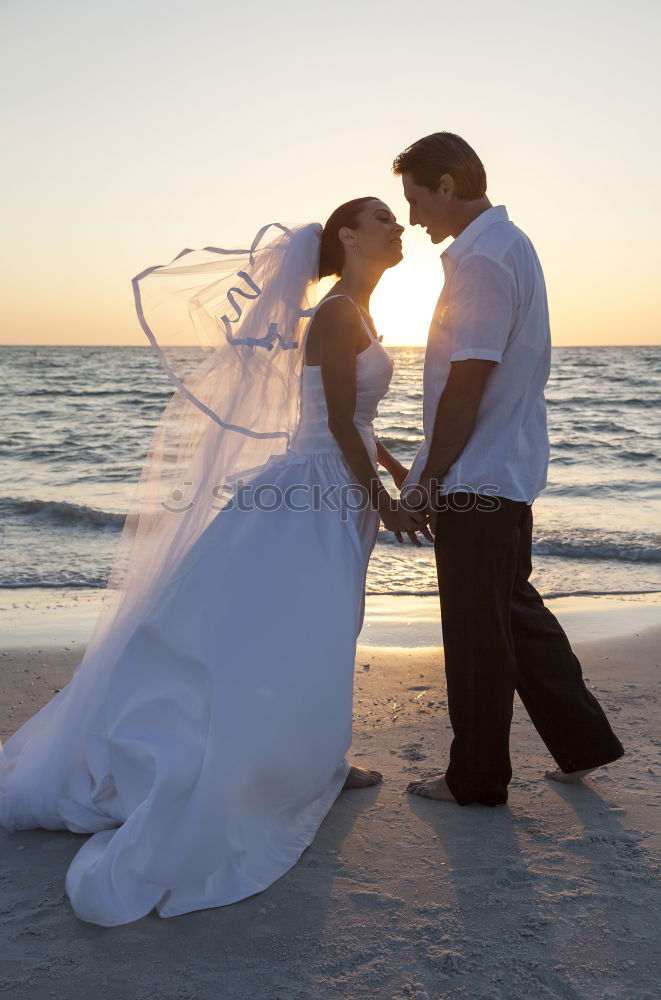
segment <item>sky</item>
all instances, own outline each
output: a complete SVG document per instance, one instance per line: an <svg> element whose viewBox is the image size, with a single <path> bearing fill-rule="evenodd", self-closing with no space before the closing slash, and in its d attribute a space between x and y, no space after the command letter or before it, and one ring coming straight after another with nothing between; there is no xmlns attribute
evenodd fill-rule
<svg viewBox="0 0 661 1000"><path fill-rule="evenodd" d="M532 238L546 274L554 345L660 344L661 119L660 0L525 0L474 0L469 6L443 0L338 0L327 6L304 0L254 0L250 5L213 0L0 0L0 84L5 98L0 115L4 149L0 164L4 227L1 266L0 344L146 344L133 308L130 280L148 266L169 262L183 247L244 246L265 222L323 222L341 202L370 193L385 200L406 228L403 263L386 273L372 299L372 312L386 344L423 344L443 279L439 251L422 230L409 228L407 204L391 167L394 156L419 137L441 129L460 133L486 164L490 202L506 205L511 219Z"/></svg>

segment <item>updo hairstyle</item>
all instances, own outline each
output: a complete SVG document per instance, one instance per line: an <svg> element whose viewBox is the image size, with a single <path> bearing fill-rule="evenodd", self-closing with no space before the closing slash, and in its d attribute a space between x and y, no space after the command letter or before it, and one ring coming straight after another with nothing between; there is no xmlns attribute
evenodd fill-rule
<svg viewBox="0 0 661 1000"><path fill-rule="evenodd" d="M345 261L344 247L339 236L340 229L344 227L353 228L357 225L362 208L370 201L379 200L369 196L351 200L341 205L332 213L325 225L321 237L319 272L319 279L330 276L340 277Z"/></svg>

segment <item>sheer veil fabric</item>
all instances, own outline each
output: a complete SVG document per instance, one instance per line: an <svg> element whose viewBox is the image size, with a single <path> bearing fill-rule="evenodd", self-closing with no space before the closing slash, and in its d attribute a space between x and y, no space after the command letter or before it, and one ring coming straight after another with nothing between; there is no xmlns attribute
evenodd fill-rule
<svg viewBox="0 0 661 1000"><path fill-rule="evenodd" d="M321 224L315 223L288 229L277 223L262 227L248 250L183 250L169 265L149 268L132 280L138 318L169 378L177 388L156 428L116 554L108 584L110 613L102 615L90 645L91 649L126 615L131 618L153 599L227 499L239 476L244 483L272 457L285 453L299 420L302 335L316 295ZM268 235L277 237L270 242L263 242ZM183 345L183 353L170 345Z"/></svg>
<svg viewBox="0 0 661 1000"><path fill-rule="evenodd" d="M365 573L378 528L377 512L362 508L247 513L232 501L233 489L266 482L281 489L350 487L353 480L328 429L320 371L303 367L305 329L314 311L321 225L263 228L249 249L185 251L167 266L147 269L133 280L138 318L176 390L157 426L116 553L102 610L88 648L70 683L7 741L0 760L0 824L10 829L38 827L92 833L70 865L65 886L79 918L107 926L135 920L155 908L162 917L232 902L267 887L300 858L343 785L348 770L355 643L361 624ZM376 461L372 421L392 374L392 362L366 326L372 344L357 357L356 423Z"/></svg>
<svg viewBox="0 0 661 1000"><path fill-rule="evenodd" d="M102 697L102 676L145 611L156 599L188 551L224 505L239 476L244 483L273 456L285 453L299 418L302 333L316 293L321 225L315 222L291 230L276 222L261 228L249 249L182 251L170 264L148 268L132 280L138 318L167 375L177 388L155 428L115 553L102 606L84 657L77 669L93 676L97 692ZM0 744L0 767L11 767ZM20 732L26 741L33 736L31 725Z"/></svg>

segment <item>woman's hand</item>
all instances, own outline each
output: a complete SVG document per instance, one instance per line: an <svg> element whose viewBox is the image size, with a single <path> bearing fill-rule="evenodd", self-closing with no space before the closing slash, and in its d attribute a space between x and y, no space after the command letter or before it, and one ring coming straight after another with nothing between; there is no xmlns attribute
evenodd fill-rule
<svg viewBox="0 0 661 1000"><path fill-rule="evenodd" d="M424 512L408 510L400 501L389 498L379 504L379 513L383 524L386 529L393 532L399 543L403 542L403 533L407 534L412 544L421 547L421 543L417 535L418 531L431 542L433 539L426 524L426 518Z"/></svg>

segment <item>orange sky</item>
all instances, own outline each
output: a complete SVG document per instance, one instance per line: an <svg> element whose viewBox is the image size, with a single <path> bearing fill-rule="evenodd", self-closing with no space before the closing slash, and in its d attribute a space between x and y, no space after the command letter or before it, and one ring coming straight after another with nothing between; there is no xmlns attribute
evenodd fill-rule
<svg viewBox="0 0 661 1000"><path fill-rule="evenodd" d="M457 6L424 0L407 10L388 2L336 0L331 18L302 0L284 0L276 6L257 0L250 19L211 0L138 5L122 0L103 7L78 0L2 4L0 24L7 50L2 65L4 146L0 175L6 198L0 343L147 343L134 315L130 279L145 267L171 260L183 247L244 245L264 222L324 221L337 203L371 193L386 200L404 223L408 219L400 181L389 172L392 159L404 146L432 130L447 129L463 134L485 161L492 203L506 205L512 219L532 237L546 274L555 344L661 344L659 260L661 145L658 122L660 4L631 0L626 10L608 0L550 4L478 0L469 21ZM387 344L423 343L442 278L437 249L421 231L406 231L404 263L386 275L373 300L374 316Z"/></svg>

